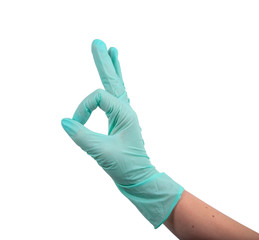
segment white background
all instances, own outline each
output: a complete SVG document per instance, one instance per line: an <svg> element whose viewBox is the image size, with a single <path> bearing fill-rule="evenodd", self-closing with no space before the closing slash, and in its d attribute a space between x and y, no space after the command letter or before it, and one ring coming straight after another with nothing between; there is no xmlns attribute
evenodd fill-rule
<svg viewBox="0 0 259 240"><path fill-rule="evenodd" d="M117 46L126 88L141 125L148 155L159 171L164 171L187 190L212 206L252 229L259 231L258 216L259 210L258 175L259 145L259 73L258 69L259 59L259 5L258 1L79 1L6 1L0 1L0 139L0 239L147 239L174 239L173 235L162 225L157 231L117 189L112 181L93 159L76 146L62 129L60 121L64 117L70 117L82 99L102 85L91 54L91 43L96 38L102 39L108 46ZM103 133L107 132L107 120L101 110L96 110L87 124L92 129Z"/></svg>

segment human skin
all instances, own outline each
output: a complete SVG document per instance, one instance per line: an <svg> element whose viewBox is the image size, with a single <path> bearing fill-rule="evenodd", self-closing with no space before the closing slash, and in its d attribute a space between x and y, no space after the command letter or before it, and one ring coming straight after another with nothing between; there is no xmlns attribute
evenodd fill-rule
<svg viewBox="0 0 259 240"><path fill-rule="evenodd" d="M181 198L172 212L164 224L175 236L182 240L223 240L259 240L259 234L252 230L239 223L215 209L188 192L184 191Z"/></svg>

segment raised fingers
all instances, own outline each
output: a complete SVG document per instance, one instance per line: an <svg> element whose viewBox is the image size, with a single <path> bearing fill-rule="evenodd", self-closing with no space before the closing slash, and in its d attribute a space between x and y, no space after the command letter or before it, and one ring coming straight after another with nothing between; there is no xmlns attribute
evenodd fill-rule
<svg viewBox="0 0 259 240"><path fill-rule="evenodd" d="M107 49L106 44L102 41L98 39L95 39L92 44L92 52L95 63L105 90L112 94L113 95L118 98L120 98L124 101L128 101L128 97L124 97L127 95L125 89L122 77L120 66L118 59L118 53L117 49L113 48L110 48L108 53Z"/></svg>

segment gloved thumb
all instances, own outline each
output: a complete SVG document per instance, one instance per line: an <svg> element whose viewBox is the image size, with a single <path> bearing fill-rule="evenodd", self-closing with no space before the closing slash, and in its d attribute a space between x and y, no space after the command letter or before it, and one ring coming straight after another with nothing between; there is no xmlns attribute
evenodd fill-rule
<svg viewBox="0 0 259 240"><path fill-rule="evenodd" d="M91 156L94 158L97 157L100 153L100 149L97 148L101 146L102 136L107 136L102 134L94 132L90 130L80 123L74 120L68 118L64 118L61 122L63 128L66 132L71 138L81 149L85 151Z"/></svg>

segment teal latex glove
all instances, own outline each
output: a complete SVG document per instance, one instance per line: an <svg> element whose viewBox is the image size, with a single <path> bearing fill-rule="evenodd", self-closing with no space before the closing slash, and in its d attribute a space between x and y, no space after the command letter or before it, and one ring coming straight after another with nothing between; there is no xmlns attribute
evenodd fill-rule
<svg viewBox="0 0 259 240"><path fill-rule="evenodd" d="M118 59L118 51L114 48L110 48L108 52L106 46L101 40L95 40L92 44L92 51L95 63L106 91L99 89L95 91L85 98L79 105L74 114L73 119L66 118L62 120L62 126L75 143L95 159L100 166L110 175L119 189L139 210L153 225L156 229L165 221L180 198L183 188L164 173L159 173L151 163L145 150L138 119L136 114L129 104L129 100L123 83L120 65ZM106 135L94 132L84 126L91 114L97 107L104 111L109 121L108 135Z"/></svg>

